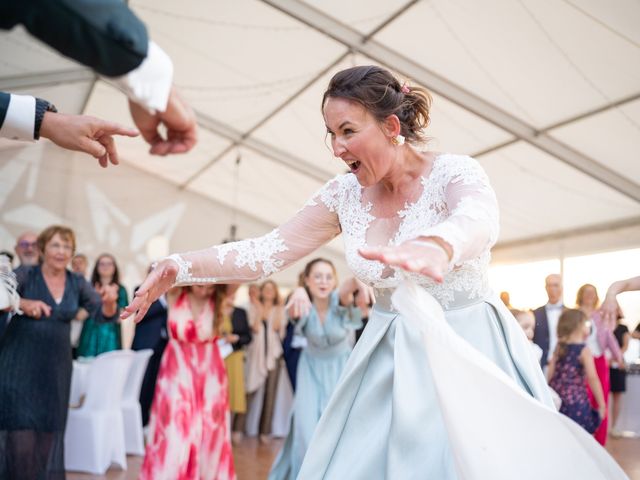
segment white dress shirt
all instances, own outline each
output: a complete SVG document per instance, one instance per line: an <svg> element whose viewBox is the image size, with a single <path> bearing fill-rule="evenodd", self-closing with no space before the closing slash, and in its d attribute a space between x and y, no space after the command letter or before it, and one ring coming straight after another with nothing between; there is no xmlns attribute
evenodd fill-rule
<svg viewBox="0 0 640 480"><path fill-rule="evenodd" d="M545 308L548 321L549 335L549 342L548 361L550 361L554 353L557 342L557 327L559 319L563 309L563 305L562 302L559 302L555 304L545 304Z"/></svg>

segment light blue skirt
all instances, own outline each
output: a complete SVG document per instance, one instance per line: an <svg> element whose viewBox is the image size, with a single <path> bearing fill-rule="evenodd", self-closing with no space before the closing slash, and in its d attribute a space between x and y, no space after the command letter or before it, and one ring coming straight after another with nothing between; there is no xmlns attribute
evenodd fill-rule
<svg viewBox="0 0 640 480"><path fill-rule="evenodd" d="M318 479L404 479L457 479L454 460L433 382L426 352L418 331L403 333L402 352L397 347L399 322L405 321L391 305L391 291L377 291L377 300L364 333L350 357L338 386L317 427L298 477L303 480ZM552 408L552 402L540 368L521 329L497 297L489 295L481 299L462 299L444 313L446 320L456 333L488 358L527 392ZM469 402L478 402L483 392L469 391L461 383L460 394L467 396Z"/></svg>
<svg viewBox="0 0 640 480"><path fill-rule="evenodd" d="M295 480L299 471L318 422L328 403L336 387L352 350L349 340L345 340L328 348L318 349L309 345L301 354L297 370L297 385L289 432L284 444L274 463L268 478L272 480Z"/></svg>

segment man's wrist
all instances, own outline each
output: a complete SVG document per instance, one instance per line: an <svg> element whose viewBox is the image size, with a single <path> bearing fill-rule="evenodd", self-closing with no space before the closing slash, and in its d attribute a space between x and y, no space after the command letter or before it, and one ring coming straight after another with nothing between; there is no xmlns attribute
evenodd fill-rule
<svg viewBox="0 0 640 480"><path fill-rule="evenodd" d="M49 112L57 113L56 107L51 103L43 99L37 98L36 99L35 113L34 134L34 139L40 139L40 133L43 120L46 113Z"/></svg>

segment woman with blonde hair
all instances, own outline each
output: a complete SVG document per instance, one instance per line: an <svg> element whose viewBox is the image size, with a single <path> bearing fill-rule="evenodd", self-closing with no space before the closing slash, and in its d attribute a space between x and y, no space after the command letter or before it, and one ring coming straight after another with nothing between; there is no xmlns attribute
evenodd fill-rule
<svg viewBox="0 0 640 480"><path fill-rule="evenodd" d="M96 291L85 278L67 269L76 247L75 234L69 227L53 225L40 232L37 242L41 262L38 266L22 267L16 271L21 310L16 311L0 341L0 479L64 479L64 434L68 409L72 367L70 335L70 323L81 306L99 322L118 321L117 290L112 286L102 286Z"/></svg>
<svg viewBox="0 0 640 480"><path fill-rule="evenodd" d="M361 326L361 310L355 306L355 296L364 286L352 277L339 286L335 266L330 261L323 258L316 258L309 262L304 268L304 284L312 305L307 315L294 320L297 335L303 336L307 341L307 346L302 350L298 365L296 390L290 429L283 447L273 465L269 476L269 480L284 480L297 478L301 465L317 424L328 403L342 373L352 350L352 333Z"/></svg>

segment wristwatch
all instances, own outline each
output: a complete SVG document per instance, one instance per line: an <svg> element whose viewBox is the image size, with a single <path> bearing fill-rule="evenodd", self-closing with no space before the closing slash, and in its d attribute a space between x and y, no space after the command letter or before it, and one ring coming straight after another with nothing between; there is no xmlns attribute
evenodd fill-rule
<svg viewBox="0 0 640 480"><path fill-rule="evenodd" d="M46 112L50 112L57 113L56 107L51 103L45 100L36 97L35 119L34 128L34 139L38 140L40 136L40 130L43 118Z"/></svg>

